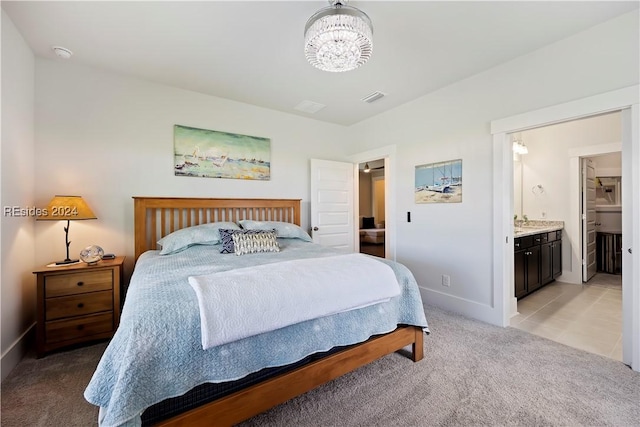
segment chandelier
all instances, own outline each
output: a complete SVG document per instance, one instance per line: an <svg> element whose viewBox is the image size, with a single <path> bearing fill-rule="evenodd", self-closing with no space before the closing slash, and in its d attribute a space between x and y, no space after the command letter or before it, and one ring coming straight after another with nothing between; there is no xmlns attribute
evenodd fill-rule
<svg viewBox="0 0 640 427"><path fill-rule="evenodd" d="M348 0L329 0L330 6L317 11L307 22L305 28L305 55L310 64L324 71L339 72L352 70L366 63L372 52L372 37L373 31L370 18L359 9L346 5Z"/></svg>

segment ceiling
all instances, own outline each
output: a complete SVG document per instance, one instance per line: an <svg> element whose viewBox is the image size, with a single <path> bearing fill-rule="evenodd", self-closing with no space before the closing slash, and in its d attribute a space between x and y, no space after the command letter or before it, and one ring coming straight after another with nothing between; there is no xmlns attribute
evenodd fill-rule
<svg viewBox="0 0 640 427"><path fill-rule="evenodd" d="M2 6L38 57L59 61L50 48L57 44L75 52L69 62L113 71L151 81L337 124L350 125L564 38L639 7L639 1L567 1L498 2L484 1L465 2L451 1L352 1L350 5L360 8L370 16L374 26L374 46L371 61L358 69L344 73L330 73L317 70L307 63L303 53L303 32L306 21L315 11L328 5L326 1L224 1L204 2L138 1L69 2L53 1L2 1ZM293 107L306 100L324 104L325 108L314 114L297 111ZM360 100L374 91L383 91L387 96L370 105Z"/></svg>

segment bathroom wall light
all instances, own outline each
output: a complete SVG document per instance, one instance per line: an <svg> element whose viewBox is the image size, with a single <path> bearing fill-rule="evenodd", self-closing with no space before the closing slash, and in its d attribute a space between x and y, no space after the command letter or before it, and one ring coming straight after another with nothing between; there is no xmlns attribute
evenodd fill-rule
<svg viewBox="0 0 640 427"><path fill-rule="evenodd" d="M522 155L524 154L528 154L528 150L527 146L523 143L521 139L514 138L513 140L512 147L514 153Z"/></svg>

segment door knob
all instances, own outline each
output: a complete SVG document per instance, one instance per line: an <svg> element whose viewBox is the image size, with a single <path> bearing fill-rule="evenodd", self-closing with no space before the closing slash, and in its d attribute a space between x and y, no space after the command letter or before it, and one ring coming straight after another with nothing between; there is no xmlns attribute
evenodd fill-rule
<svg viewBox="0 0 640 427"><path fill-rule="evenodd" d="M630 248L628 248L628 253L631 254L632 254L632 249Z"/></svg>
<svg viewBox="0 0 640 427"><path fill-rule="evenodd" d="M318 227L316 226L317 227L313 227L313 231L318 231Z"/></svg>

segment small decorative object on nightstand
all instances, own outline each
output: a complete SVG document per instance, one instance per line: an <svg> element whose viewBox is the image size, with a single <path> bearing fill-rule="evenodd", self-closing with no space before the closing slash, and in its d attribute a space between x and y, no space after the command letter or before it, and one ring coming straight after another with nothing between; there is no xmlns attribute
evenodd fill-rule
<svg viewBox="0 0 640 427"><path fill-rule="evenodd" d="M103 258L104 254L104 250L99 246L95 245L92 245L85 248L81 251L79 255L81 260L86 263L90 265L94 265L98 263Z"/></svg>
<svg viewBox="0 0 640 427"><path fill-rule="evenodd" d="M119 256L112 260L103 260L91 265L85 263L66 266L39 268L33 272L37 277L37 357L41 357L52 350L80 343L109 338L113 335L119 323L120 313L120 291L125 257Z"/></svg>

